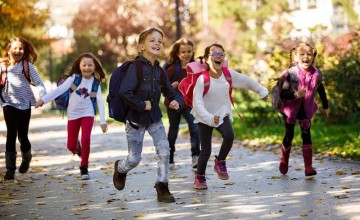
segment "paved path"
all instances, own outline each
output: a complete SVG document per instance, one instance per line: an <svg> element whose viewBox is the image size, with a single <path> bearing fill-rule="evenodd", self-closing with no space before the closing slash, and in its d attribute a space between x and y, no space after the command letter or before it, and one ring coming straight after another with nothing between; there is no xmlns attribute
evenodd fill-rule
<svg viewBox="0 0 360 220"><path fill-rule="evenodd" d="M0 219L153 219L280 219L360 219L360 163L348 162L338 159L317 158L313 163L319 173L314 180L304 180L302 156L297 152L293 152L290 161L291 165L288 175L284 176L279 175L278 168L279 151L256 151L243 147L238 142L233 148L229 156L228 164L230 179L226 181L219 180L213 171L213 157L209 162L207 172L209 190L199 190L193 189L193 173L190 167L191 160L188 140L179 139L176 154L177 169L171 172L170 189L176 199L176 203L168 204L157 202L155 189L153 188L157 161L150 136L146 135L142 163L127 176L126 188L122 191L117 191L112 185L113 162L127 154L127 148L123 127L112 125L107 134L102 134L100 127L96 127L93 135L89 169L91 177L89 181L80 181L79 168L79 158L70 154L66 148L66 120L58 116L32 119L30 137L32 144L33 159L29 172L22 175L16 172L16 181L2 181L5 171L4 150L6 129L4 121L0 120ZM214 144L213 152L218 153L219 144ZM16 164L20 164L19 156Z"/></svg>

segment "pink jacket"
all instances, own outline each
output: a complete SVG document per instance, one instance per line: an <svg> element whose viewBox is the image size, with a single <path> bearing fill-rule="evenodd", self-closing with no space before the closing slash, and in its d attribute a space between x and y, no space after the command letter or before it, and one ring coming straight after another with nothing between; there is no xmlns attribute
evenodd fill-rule
<svg viewBox="0 0 360 220"><path fill-rule="evenodd" d="M304 97L294 99L285 101L280 110L287 116L286 122L290 124L296 124L296 117L299 111L302 102L304 102L304 108L305 114L308 120L303 121L305 123L304 127L310 127L310 121L314 115L318 108L318 106L314 99L317 89L321 82L322 75L320 71L313 66L311 66L306 74L302 71L300 67L296 65L296 66L290 68L295 68L295 71L290 71L297 73L297 82L290 82L296 91L303 88L306 88L306 93Z"/></svg>

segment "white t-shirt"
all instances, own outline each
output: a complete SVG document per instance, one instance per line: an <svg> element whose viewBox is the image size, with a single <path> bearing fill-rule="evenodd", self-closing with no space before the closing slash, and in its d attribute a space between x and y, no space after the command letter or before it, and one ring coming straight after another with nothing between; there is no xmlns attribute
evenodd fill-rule
<svg viewBox="0 0 360 220"><path fill-rule="evenodd" d="M94 76L89 79L82 77L81 83L79 85L76 90L71 93L69 99L69 104L67 110L67 114L68 120L72 120L88 116L93 117L95 116L92 102L90 98L91 88L92 90L92 84L94 80ZM75 79L75 73L73 75L67 78L63 84L57 87L57 88L41 98L45 104L53 100L60 95L69 89L73 83ZM104 103L101 92L101 88L99 84L98 90L96 96L96 101L100 118L100 124L106 124L105 117L105 110Z"/></svg>
<svg viewBox="0 0 360 220"><path fill-rule="evenodd" d="M203 97L204 85L204 79L202 75L198 78L194 89L193 102L193 108L191 113L195 118L194 123L198 123L200 122L213 127L217 127L223 123L223 119L227 116L229 116L232 122L233 120L231 106L232 106L229 94L229 88L230 86L225 77L223 73L218 79L210 77L210 86L208 91ZM258 94L259 94L260 98L264 98L270 92L266 88L246 75L241 73L239 73L234 70L230 70L231 75L232 79L232 88L240 88L250 90ZM214 120L215 115L220 116L219 124L215 125Z"/></svg>

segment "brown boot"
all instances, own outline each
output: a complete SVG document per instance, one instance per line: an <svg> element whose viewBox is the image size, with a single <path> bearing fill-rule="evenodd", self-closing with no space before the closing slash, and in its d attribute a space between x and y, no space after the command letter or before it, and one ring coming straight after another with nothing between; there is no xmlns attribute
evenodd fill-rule
<svg viewBox="0 0 360 220"><path fill-rule="evenodd" d="M304 161L305 171L305 175L307 178L311 178L317 174L316 170L312 167L312 145L310 144L306 145L303 145L302 148L303 157Z"/></svg>
<svg viewBox="0 0 360 220"><path fill-rule="evenodd" d="M286 149L284 145L282 145L282 150L281 148L282 153L280 159L279 171L284 175L288 172L288 167L289 159L291 148L291 146L290 146L287 148Z"/></svg>
<svg viewBox="0 0 360 220"><path fill-rule="evenodd" d="M32 158L31 150L30 150L26 152L21 152L22 160L21 164L19 168L19 172L21 173L25 173L27 172L29 168L30 162Z"/></svg>
<svg viewBox="0 0 360 220"><path fill-rule="evenodd" d="M5 180L14 180L15 178L16 163L16 159L17 153L15 152L7 152L5 153L6 165L6 169L7 169L6 173L4 177Z"/></svg>
<svg viewBox="0 0 360 220"><path fill-rule="evenodd" d="M161 202L170 203L176 202L175 201L175 199L169 191L168 184L168 183L159 182L155 184L154 188L156 188L157 194L157 200Z"/></svg>
<svg viewBox="0 0 360 220"><path fill-rule="evenodd" d="M126 176L127 173L120 173L118 170L118 166L119 160L117 160L114 165L114 166L113 183L116 189L119 190L123 190L125 186Z"/></svg>

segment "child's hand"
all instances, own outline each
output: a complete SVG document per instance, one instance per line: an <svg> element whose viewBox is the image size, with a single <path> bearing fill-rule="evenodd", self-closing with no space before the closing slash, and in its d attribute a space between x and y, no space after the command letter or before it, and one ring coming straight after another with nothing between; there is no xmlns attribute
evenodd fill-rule
<svg viewBox="0 0 360 220"><path fill-rule="evenodd" d="M44 103L43 100L39 99L36 103L35 108L42 107Z"/></svg>
<svg viewBox="0 0 360 220"><path fill-rule="evenodd" d="M178 81L174 81L172 84L173 88L177 89L176 88L178 87L179 83Z"/></svg>
<svg viewBox="0 0 360 220"><path fill-rule="evenodd" d="M219 122L220 116L216 115L214 117L214 123L216 126Z"/></svg>
<svg viewBox="0 0 360 220"><path fill-rule="evenodd" d="M148 99L146 102L145 100L146 105L145 110L151 110L151 103Z"/></svg>
<svg viewBox="0 0 360 220"><path fill-rule="evenodd" d="M170 108L176 110L178 110L180 106L179 107L179 103L175 100L173 100L169 105Z"/></svg>
<svg viewBox="0 0 360 220"><path fill-rule="evenodd" d="M302 89L301 89L294 93L295 97L298 98L304 97L306 93L306 89L304 88Z"/></svg>
<svg viewBox="0 0 360 220"><path fill-rule="evenodd" d="M105 133L106 133L108 129L107 124L101 124L100 126L104 134Z"/></svg>
<svg viewBox="0 0 360 220"><path fill-rule="evenodd" d="M328 117L330 113L330 109L323 109L323 115L327 117Z"/></svg>

